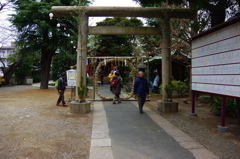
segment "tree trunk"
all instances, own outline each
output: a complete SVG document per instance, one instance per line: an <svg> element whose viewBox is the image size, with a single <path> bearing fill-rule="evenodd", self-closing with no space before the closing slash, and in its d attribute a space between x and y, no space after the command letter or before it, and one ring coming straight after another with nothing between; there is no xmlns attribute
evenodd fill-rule
<svg viewBox="0 0 240 159"><path fill-rule="evenodd" d="M4 75L3 79L4 77L5 81L4 85L6 85L10 84L10 81L13 75L16 70L22 63L24 58L22 58L17 62L15 62L7 67L3 68Z"/></svg>
<svg viewBox="0 0 240 159"><path fill-rule="evenodd" d="M50 67L52 56L53 56L55 51L47 51L44 49L42 50L41 63L41 82L40 89L48 89L48 83L49 79Z"/></svg>

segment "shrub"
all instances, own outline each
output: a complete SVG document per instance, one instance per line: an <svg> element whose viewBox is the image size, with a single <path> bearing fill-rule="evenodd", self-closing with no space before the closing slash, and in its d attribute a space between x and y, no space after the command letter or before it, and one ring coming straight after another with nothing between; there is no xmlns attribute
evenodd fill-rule
<svg viewBox="0 0 240 159"><path fill-rule="evenodd" d="M163 89L162 88L162 83L159 87L160 94L162 94Z"/></svg>
<svg viewBox="0 0 240 159"><path fill-rule="evenodd" d="M227 116L231 116L235 118L237 117L238 111L237 106L236 99L232 98L226 98L226 104L225 102L226 108L226 114ZM213 107L210 112L211 112L216 116L221 116L221 98L217 97L219 98L216 98L210 102Z"/></svg>
<svg viewBox="0 0 240 159"><path fill-rule="evenodd" d="M175 91L176 91L178 95L182 97L185 93L188 93L190 88L190 84L189 79L185 79L183 82L179 80L180 81L172 81L173 86ZM160 93L162 94L163 87L162 89L162 83L159 87Z"/></svg>
<svg viewBox="0 0 240 159"><path fill-rule="evenodd" d="M189 92L190 86L189 80L187 79L186 78L183 82L179 80L180 81L173 81L173 84L175 89L174 89L180 97L183 97L184 94Z"/></svg>
<svg viewBox="0 0 240 159"><path fill-rule="evenodd" d="M174 87L173 82L173 78L174 77L170 76L169 81L167 85L165 85L165 88L164 88L170 101L172 100L172 94L175 88Z"/></svg>
<svg viewBox="0 0 240 159"><path fill-rule="evenodd" d="M41 81L41 76L32 76L33 80L33 83L40 83Z"/></svg>

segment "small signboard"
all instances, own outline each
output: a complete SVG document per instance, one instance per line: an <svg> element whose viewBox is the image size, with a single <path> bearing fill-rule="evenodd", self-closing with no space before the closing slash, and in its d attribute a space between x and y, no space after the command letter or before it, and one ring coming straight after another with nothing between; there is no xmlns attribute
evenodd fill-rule
<svg viewBox="0 0 240 159"><path fill-rule="evenodd" d="M70 86L76 86L76 70L70 69L72 70L68 70L67 73L67 85Z"/></svg>
<svg viewBox="0 0 240 159"><path fill-rule="evenodd" d="M193 38L192 45L192 90L195 91L203 92L221 95L240 98L240 21L232 24L215 31L209 32L197 37Z"/></svg>

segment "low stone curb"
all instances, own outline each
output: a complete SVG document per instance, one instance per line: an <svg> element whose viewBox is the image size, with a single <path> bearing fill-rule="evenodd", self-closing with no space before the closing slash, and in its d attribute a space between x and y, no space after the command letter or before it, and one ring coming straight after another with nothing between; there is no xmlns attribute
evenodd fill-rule
<svg viewBox="0 0 240 159"><path fill-rule="evenodd" d="M104 158L105 159L114 159L112 149L111 140L109 136L109 131L108 124L105 111L102 102L94 102L93 121L92 133L91 142L90 153L89 158L92 159Z"/></svg>

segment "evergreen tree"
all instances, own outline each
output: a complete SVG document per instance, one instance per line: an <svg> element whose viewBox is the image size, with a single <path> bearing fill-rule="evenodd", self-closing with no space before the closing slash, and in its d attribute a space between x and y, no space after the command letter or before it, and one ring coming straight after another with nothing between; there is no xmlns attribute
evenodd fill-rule
<svg viewBox="0 0 240 159"><path fill-rule="evenodd" d="M92 44L90 49L97 54L94 55L109 56L130 56L133 52L135 46L134 41L136 38L136 36L130 35L99 35L89 38L95 41ZM115 18L107 18L103 21L97 23L97 26L135 26L135 27L139 26L143 26L143 24L140 19L134 18L133 18L113 17Z"/></svg>
<svg viewBox="0 0 240 159"><path fill-rule="evenodd" d="M65 49L67 44L70 44L71 38L67 35L73 35L73 32L77 32L77 28L78 24L77 22L77 18L73 17L63 18L54 18L50 21L49 15L52 6L61 6L78 5L78 2L74 0L47 0L39 2L36 2L36 0L10 0L14 5L15 10L17 14L13 14L10 20L18 32L17 40L16 42L17 46L21 48L20 51L22 55L26 56L30 54L41 53L41 89L48 89L48 84L50 68L51 60L57 49ZM82 4L86 5L89 4L89 1L83 0ZM60 27L56 27L59 22L61 25Z"/></svg>
<svg viewBox="0 0 240 159"><path fill-rule="evenodd" d="M67 72L65 71L69 70L69 66L77 64L76 63L77 54L75 50L72 50L72 52L68 51L60 51L59 55L55 56L52 59L52 61L51 66L52 64L51 70L51 74L52 80L56 81L61 75L62 72Z"/></svg>
<svg viewBox="0 0 240 159"><path fill-rule="evenodd" d="M224 22L227 17L228 16L229 17L233 16L239 9L240 4L240 0L167 0L169 1L163 0L132 0L139 3L143 6L146 7L157 7L161 6L166 2L170 5L174 5L178 7L179 5L184 4L197 12L197 11L202 10L203 12L198 16L203 16L202 13L210 16L210 18L204 20L210 20L210 24L212 28L213 27L219 24ZM228 14L227 16L226 14L226 13Z"/></svg>

